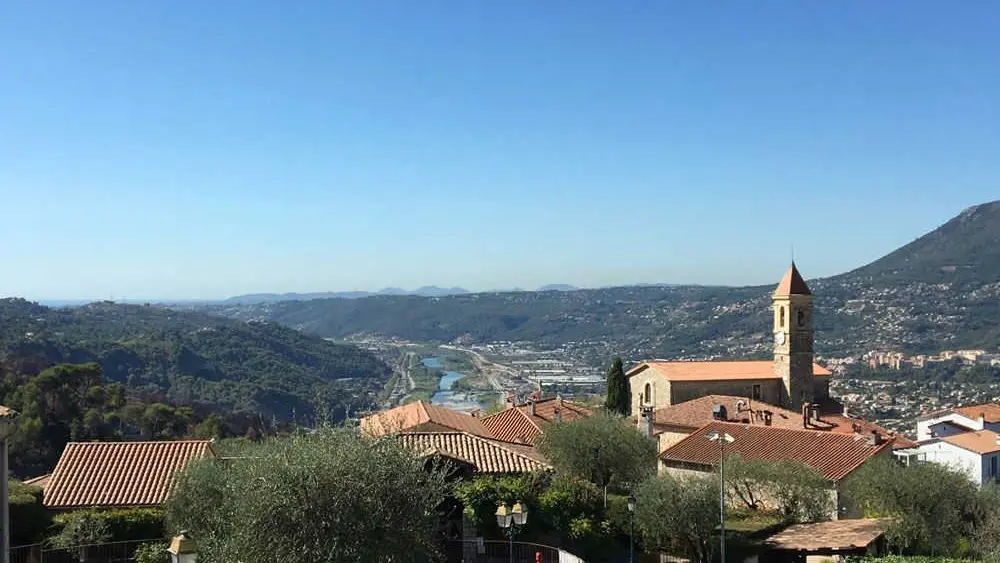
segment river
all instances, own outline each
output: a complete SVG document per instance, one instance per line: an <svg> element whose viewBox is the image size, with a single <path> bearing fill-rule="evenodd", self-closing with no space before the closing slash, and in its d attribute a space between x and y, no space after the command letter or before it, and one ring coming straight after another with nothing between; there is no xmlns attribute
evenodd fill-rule
<svg viewBox="0 0 1000 563"><path fill-rule="evenodd" d="M464 392L458 392L452 391L453 384L467 376L463 373L452 371L445 371L439 382L438 389L431 398L431 404L443 406L460 411L470 411L482 409L482 405ZM428 357L421 360L422 364L429 369L441 369L445 366L438 357Z"/></svg>

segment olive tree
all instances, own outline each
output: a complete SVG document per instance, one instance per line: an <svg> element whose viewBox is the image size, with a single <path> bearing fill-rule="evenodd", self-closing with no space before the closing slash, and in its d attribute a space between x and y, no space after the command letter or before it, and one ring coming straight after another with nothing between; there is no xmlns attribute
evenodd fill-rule
<svg viewBox="0 0 1000 563"><path fill-rule="evenodd" d="M894 520L886 535L891 545L899 551L918 554L951 555L962 540L972 534L978 518L979 492L976 486L960 471L934 463L923 463L905 467L891 459L873 458L850 475L845 483L845 492L867 517L888 517Z"/></svg>
<svg viewBox="0 0 1000 563"><path fill-rule="evenodd" d="M636 504L635 519L646 550L686 556L696 563L711 563L717 539L716 528L720 521L718 479L713 476L693 476L685 478L676 478L664 475L650 479L640 484L634 496L642 501Z"/></svg>
<svg viewBox="0 0 1000 563"><path fill-rule="evenodd" d="M361 561L409 562L426 560L435 553L435 536L439 523L437 511L450 491L443 468L431 467L393 438L365 439L347 429L321 431L314 435L276 439L245 449L239 458L224 460L202 460L192 464L181 475L167 505L168 524L173 531L186 529L198 540L203 563L261 563L279 561L294 563L343 563Z"/></svg>
<svg viewBox="0 0 1000 563"><path fill-rule="evenodd" d="M799 462L784 460L747 460L738 455L727 456L725 461L727 493L753 511L771 509L778 510L787 522L812 522L830 519L834 506L830 485L818 471Z"/></svg>
<svg viewBox="0 0 1000 563"><path fill-rule="evenodd" d="M584 478L606 490L610 486L624 488L627 483L639 483L655 473L657 449L655 441L639 432L623 418L609 413L598 412L591 416L577 419L571 422L554 424L548 427L538 443L538 448L559 473Z"/></svg>

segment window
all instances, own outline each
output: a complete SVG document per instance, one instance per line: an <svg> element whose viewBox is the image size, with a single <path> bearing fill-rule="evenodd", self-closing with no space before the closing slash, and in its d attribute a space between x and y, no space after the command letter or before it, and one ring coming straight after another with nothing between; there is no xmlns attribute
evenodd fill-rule
<svg viewBox="0 0 1000 563"><path fill-rule="evenodd" d="M799 327L801 327L805 326L805 312L801 310L797 311L797 322Z"/></svg>
<svg viewBox="0 0 1000 563"><path fill-rule="evenodd" d="M752 387L752 393L751 395L753 400L761 400L761 384L754 384Z"/></svg>
<svg viewBox="0 0 1000 563"><path fill-rule="evenodd" d="M785 326L785 309L783 306L779 307L779 327L784 328Z"/></svg>
<svg viewBox="0 0 1000 563"><path fill-rule="evenodd" d="M646 382L644 390L643 403L647 405L652 405L652 388L651 383Z"/></svg>

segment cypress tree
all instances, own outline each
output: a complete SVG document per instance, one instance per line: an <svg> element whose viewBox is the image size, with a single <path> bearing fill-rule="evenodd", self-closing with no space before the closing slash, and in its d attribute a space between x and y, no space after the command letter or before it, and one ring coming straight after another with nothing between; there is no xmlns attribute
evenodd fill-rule
<svg viewBox="0 0 1000 563"><path fill-rule="evenodd" d="M607 377L607 393L605 405L608 411L622 415L626 415L628 411L628 405L629 399L628 395L627 382L623 367L622 361L620 357L615 357Z"/></svg>

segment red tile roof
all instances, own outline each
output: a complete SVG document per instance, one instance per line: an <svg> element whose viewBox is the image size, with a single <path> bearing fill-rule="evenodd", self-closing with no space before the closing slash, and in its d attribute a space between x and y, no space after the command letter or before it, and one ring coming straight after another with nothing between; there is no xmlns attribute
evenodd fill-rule
<svg viewBox="0 0 1000 563"><path fill-rule="evenodd" d="M718 444L709 440L707 436L713 432L728 433L736 440L726 446L727 454L737 454L746 459L772 461L785 460L798 461L819 471L828 480L838 482L868 459L890 446L891 442L871 446L864 437L854 435L810 430L800 430L722 422L714 422L697 430L660 454L660 459L666 462L677 462L711 467L718 464L720 449Z"/></svg>
<svg viewBox="0 0 1000 563"><path fill-rule="evenodd" d="M760 379L777 379L781 377L775 373L773 360L758 361L646 361L631 369L627 375L631 377L647 369L652 369L667 379L673 381L743 380ZM831 372L817 364L813 364L813 376L830 376Z"/></svg>
<svg viewBox="0 0 1000 563"><path fill-rule="evenodd" d="M995 423L1000 422L1000 405L993 403L984 403L984 404L964 406L953 409L956 412L972 420L977 420L982 415L987 423Z"/></svg>
<svg viewBox="0 0 1000 563"><path fill-rule="evenodd" d="M423 401L417 401L363 418L360 422L361 429L370 436L377 436L402 432L417 432L431 430L451 430L465 432L487 438L493 437L479 418L443 407L430 404Z"/></svg>
<svg viewBox="0 0 1000 563"><path fill-rule="evenodd" d="M546 462L529 446L521 446L482 438L471 434L459 432L448 433L442 432L429 432L427 433L405 433L398 435L404 444L424 455L439 455L471 464L477 473L501 474L506 473L519 473L551 469L550 465Z"/></svg>
<svg viewBox="0 0 1000 563"><path fill-rule="evenodd" d="M67 444L45 488L43 504L48 508L61 509L92 507L123 507L160 505L166 500L177 472L185 468L192 459L215 455L210 442L202 440L187 441L74 443Z"/></svg>
<svg viewBox="0 0 1000 563"><path fill-rule="evenodd" d="M789 269L779 283L775 290L774 295L778 296L799 295L811 295L809 288L793 262Z"/></svg>
<svg viewBox="0 0 1000 563"><path fill-rule="evenodd" d="M980 431L968 432L939 438L944 441L972 452L984 455L1000 451L1000 434L989 430L978 430Z"/></svg>
<svg viewBox="0 0 1000 563"><path fill-rule="evenodd" d="M534 403L534 415L531 414L531 407L526 404L508 408L498 413L483 418L482 422L494 438L504 441L532 444L539 435L543 434L546 426L556 421L556 411L559 410L561 421L568 422L591 415L592 411L580 405L557 398L541 399Z"/></svg>
<svg viewBox="0 0 1000 563"><path fill-rule="evenodd" d="M51 477L51 474L48 474L37 477L29 479L23 481L23 484L28 486L35 487L40 489L44 492L46 488Z"/></svg>
<svg viewBox="0 0 1000 563"><path fill-rule="evenodd" d="M664 429L668 427L685 430L694 430L714 421L713 408L720 404L726 407L728 422L759 425L765 426L764 413L769 411L772 427L792 429L806 429L851 434L857 433L869 435L874 431L887 440L896 438L895 447L913 447L915 443L880 426L861 419L851 418L841 414L823 414L818 418L810 418L808 426L804 425L802 413L793 411L758 401L752 401L744 397L725 395L709 395L674 405L654 410L654 425ZM742 403L742 410L738 407Z"/></svg>

